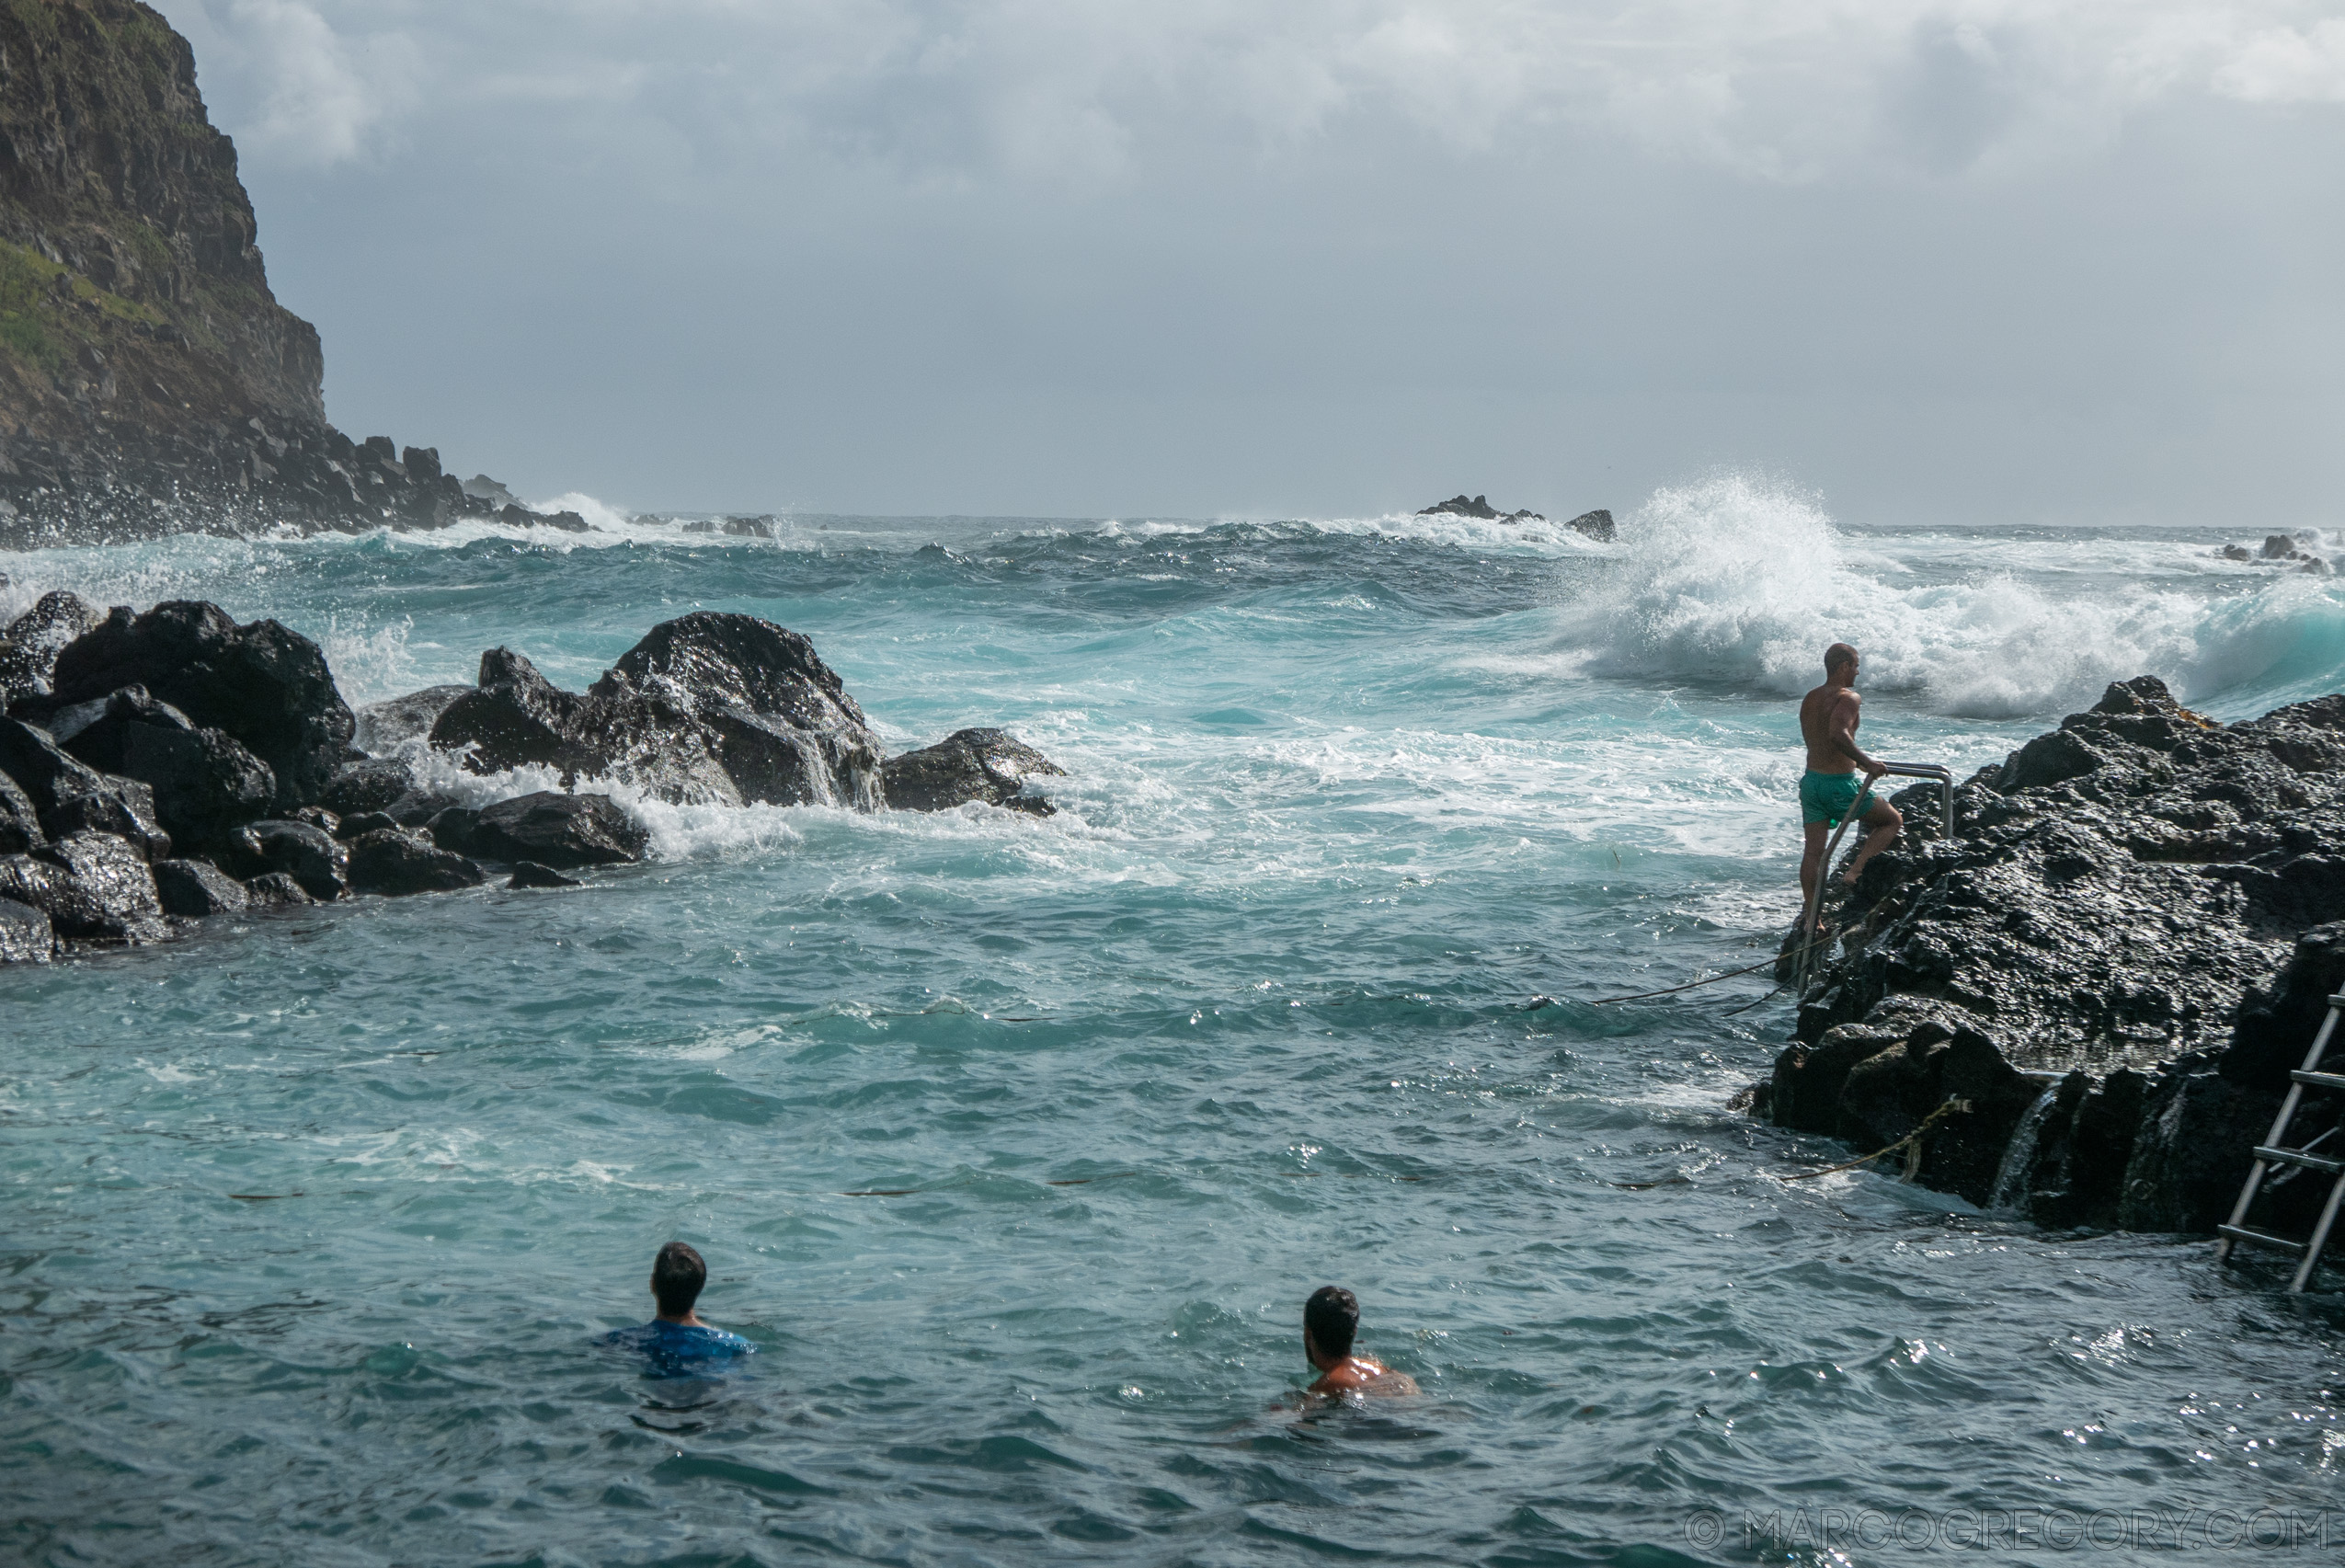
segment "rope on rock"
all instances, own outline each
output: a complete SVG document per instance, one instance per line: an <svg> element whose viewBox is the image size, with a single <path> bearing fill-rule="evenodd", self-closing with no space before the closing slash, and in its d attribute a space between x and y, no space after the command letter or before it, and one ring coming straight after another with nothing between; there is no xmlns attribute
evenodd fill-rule
<svg viewBox="0 0 2345 1568"><path fill-rule="evenodd" d="M1776 966L1782 961L1784 955L1779 954L1774 957L1745 967L1676 986L1651 991L1597 999L1587 1005L1598 1006L1674 994ZM1802 956L1812 947L1829 941L1829 936L1813 938L1794 952L1793 956Z"/></svg>
<svg viewBox="0 0 2345 1568"><path fill-rule="evenodd" d="M1820 1169L1779 1178L1787 1183L1813 1179L1854 1169L1903 1149L1908 1151L1905 1179L1910 1180L1917 1172L1922 1150L1919 1141L1939 1120L1951 1114L1965 1114L1974 1108L1967 1099L1950 1097L1932 1112L1908 1134L1883 1149L1859 1158Z"/></svg>

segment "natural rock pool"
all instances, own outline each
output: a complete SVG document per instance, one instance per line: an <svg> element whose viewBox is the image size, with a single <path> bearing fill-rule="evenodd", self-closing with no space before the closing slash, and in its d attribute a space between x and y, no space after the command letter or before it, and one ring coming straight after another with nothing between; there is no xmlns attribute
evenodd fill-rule
<svg viewBox="0 0 2345 1568"><path fill-rule="evenodd" d="M653 858L566 888L349 900L228 920L191 941L0 972L0 1555L37 1562L1726 1562L2196 1556L2276 1540L2272 1561L2330 1561L2345 1535L2336 1297L2280 1298L2266 1274L2220 1272L2201 1238L2048 1232L1873 1173L1779 1181L1853 1151L1727 1108L1773 1062L1791 1019L1759 976L1623 1009L1588 1001L1765 959L1797 909L1794 699L1833 636L1866 650L1868 745L1967 773L2145 670L2223 719L2345 686L2345 604L2329 580L2218 557L2224 533L1847 531L1795 499L1731 482L1653 499L1603 546L1556 525L1438 517L1326 525L790 520L768 541L646 525L258 543L211 540L0 556L8 614L60 586L108 604L200 597L316 636L354 704L475 676L481 649L502 643L577 691L657 623L698 607L751 612L810 635L896 753L970 725L1001 725L1064 767L1052 815L639 805ZM761 1345L744 1371L709 1383L658 1382L595 1338L648 1315L651 1253L679 1236L708 1256L704 1316ZM1301 1301L1329 1281L1360 1295L1362 1345L1423 1384L1418 1399L1299 1413Z"/></svg>

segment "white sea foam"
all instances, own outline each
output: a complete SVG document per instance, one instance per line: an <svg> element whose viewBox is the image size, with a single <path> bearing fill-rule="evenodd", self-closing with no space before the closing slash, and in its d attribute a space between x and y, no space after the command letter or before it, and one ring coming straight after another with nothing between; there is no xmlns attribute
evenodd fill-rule
<svg viewBox="0 0 2345 1568"><path fill-rule="evenodd" d="M1565 612L1561 648L1586 654L1589 673L1727 682L1792 694L1816 682L1824 647L1841 639L1863 650L1867 686L1913 694L1943 712L1966 716L2031 716L2091 700L2107 681L2147 671L2163 676L2189 700L2261 680L2300 654L2307 635L2344 650L2345 605L2321 579L2294 575L2211 605L2204 592L2113 580L2088 591L2026 583L2007 570L1983 570L1957 582L1913 582L1906 571L1883 572L1848 544L1812 495L1733 474L1657 493L1621 526L1622 570ZM2099 546L2082 540L2061 547L2084 563Z"/></svg>

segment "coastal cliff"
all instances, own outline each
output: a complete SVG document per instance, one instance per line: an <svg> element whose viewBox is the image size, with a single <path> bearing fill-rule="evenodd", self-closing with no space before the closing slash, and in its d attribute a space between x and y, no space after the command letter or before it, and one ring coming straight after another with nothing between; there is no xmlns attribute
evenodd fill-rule
<svg viewBox="0 0 2345 1568"><path fill-rule="evenodd" d="M2152 676L2111 685L2103 699L1955 790L1953 839L1942 835L1934 784L1901 793L1907 827L1899 843L1872 861L1844 905L1827 911L1833 945L1801 995L1796 1033L1756 1101L1779 1125L1836 1136L1870 1150L1907 1137L1950 1100L1962 1103L1919 1139L1918 1180L2051 1224L2147 1230L2209 1230L2224 1216L2345 967L2345 693L2295 704L2231 726L2184 710ZM2339 1123L2345 1102L2316 1093L2296 1124L2305 1137ZM2283 1214L2325 1196L2326 1183L2298 1182L2279 1196ZM1778 978L1793 979L1790 944Z"/></svg>
<svg viewBox="0 0 2345 1568"><path fill-rule="evenodd" d="M511 506L501 486L442 474L437 450L349 439L326 422L319 333L273 297L232 141L209 122L189 43L138 0L0 0L0 545L98 542L196 530L429 526Z"/></svg>

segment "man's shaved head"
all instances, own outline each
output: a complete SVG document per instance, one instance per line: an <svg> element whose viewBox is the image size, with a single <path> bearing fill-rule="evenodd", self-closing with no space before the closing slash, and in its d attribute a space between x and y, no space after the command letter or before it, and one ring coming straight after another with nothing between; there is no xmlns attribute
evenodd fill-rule
<svg viewBox="0 0 2345 1568"><path fill-rule="evenodd" d="M1844 666L1857 661L1859 658L1858 652L1852 646L1843 642L1836 642L1825 650L1824 664L1828 678L1834 675Z"/></svg>

